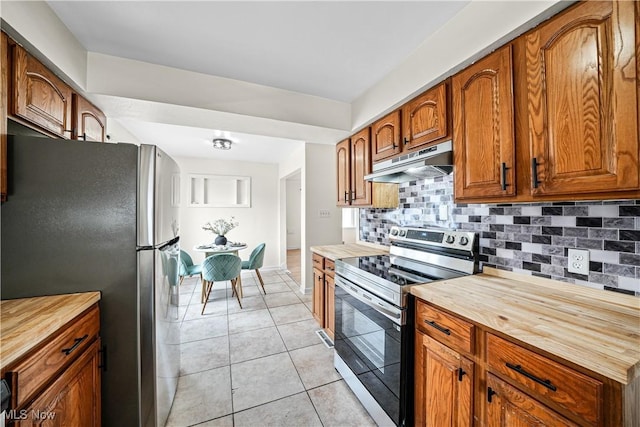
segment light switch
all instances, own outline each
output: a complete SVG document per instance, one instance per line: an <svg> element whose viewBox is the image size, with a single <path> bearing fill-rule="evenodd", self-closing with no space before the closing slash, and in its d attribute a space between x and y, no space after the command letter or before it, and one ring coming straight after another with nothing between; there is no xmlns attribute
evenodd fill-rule
<svg viewBox="0 0 640 427"><path fill-rule="evenodd" d="M588 275L589 271L590 255L588 250L568 249L568 271L574 273Z"/></svg>
<svg viewBox="0 0 640 427"><path fill-rule="evenodd" d="M319 217L322 218L330 218L331 216L331 211L326 209L320 209L319 212Z"/></svg>

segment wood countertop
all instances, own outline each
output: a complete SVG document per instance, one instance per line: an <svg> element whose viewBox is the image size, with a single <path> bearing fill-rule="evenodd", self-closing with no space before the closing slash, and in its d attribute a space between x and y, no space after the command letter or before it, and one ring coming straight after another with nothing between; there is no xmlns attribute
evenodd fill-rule
<svg viewBox="0 0 640 427"><path fill-rule="evenodd" d="M80 293L26 298L0 301L0 369L4 369L36 347L63 326L100 300L100 292L86 292Z"/></svg>
<svg viewBox="0 0 640 427"><path fill-rule="evenodd" d="M361 256L380 255L385 255L389 253L388 247L380 245L369 245L349 243L349 244L328 245L322 246L314 246L310 247L311 251L331 260L335 261L337 259Z"/></svg>
<svg viewBox="0 0 640 427"><path fill-rule="evenodd" d="M640 375L640 298L613 292L594 289L578 285L493 269L485 268L482 274L440 281L412 287L410 292L417 297L468 319L478 324L502 333L625 385Z"/></svg>

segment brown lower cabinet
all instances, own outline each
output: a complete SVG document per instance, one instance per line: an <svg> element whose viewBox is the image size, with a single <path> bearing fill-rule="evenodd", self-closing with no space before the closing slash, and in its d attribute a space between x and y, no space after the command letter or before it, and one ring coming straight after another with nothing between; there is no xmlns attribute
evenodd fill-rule
<svg viewBox="0 0 640 427"><path fill-rule="evenodd" d="M8 425L28 426L41 425L64 426L101 426L101 383L99 321L99 309L97 304L63 326L33 350L4 370L2 376L10 382L12 393L10 408L6 419L16 422Z"/></svg>
<svg viewBox="0 0 640 427"><path fill-rule="evenodd" d="M473 417L473 387L474 363L458 353L423 333L416 331L415 336L415 407L415 426L472 426Z"/></svg>
<svg viewBox="0 0 640 427"><path fill-rule="evenodd" d="M624 386L612 380L548 356L532 346L494 332L488 326L477 324L417 298L415 316L415 352L414 377L415 426L465 426L480 425L490 427L531 426L632 426L638 417L624 409L626 399L635 399L625 395Z"/></svg>
<svg viewBox="0 0 640 427"><path fill-rule="evenodd" d="M335 289L335 264L333 260L314 253L312 258L313 262L314 284L312 308L313 306L313 315L316 320L332 340L334 339L335 323L335 297L334 293Z"/></svg>

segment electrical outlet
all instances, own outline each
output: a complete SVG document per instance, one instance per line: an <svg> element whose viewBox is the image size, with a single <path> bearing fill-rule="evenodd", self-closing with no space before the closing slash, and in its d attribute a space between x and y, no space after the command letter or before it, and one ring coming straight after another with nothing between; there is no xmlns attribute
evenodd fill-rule
<svg viewBox="0 0 640 427"><path fill-rule="evenodd" d="M320 209L319 212L319 217L322 218L329 218L331 217L331 213L330 210L324 209Z"/></svg>
<svg viewBox="0 0 640 427"><path fill-rule="evenodd" d="M568 270L569 272L587 275L589 274L590 255L588 250L568 249Z"/></svg>

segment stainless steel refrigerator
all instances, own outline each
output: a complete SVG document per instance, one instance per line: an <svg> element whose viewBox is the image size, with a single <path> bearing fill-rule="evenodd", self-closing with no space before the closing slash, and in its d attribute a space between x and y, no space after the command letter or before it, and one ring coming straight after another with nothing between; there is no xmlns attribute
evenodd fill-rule
<svg viewBox="0 0 640 427"><path fill-rule="evenodd" d="M178 306L179 224L179 168L171 158L155 146L145 145L92 143L10 135L8 139L8 201L1 205L1 270L0 297L4 299L101 290L101 336L103 345L102 400L103 426L163 426L170 410L177 386L180 359Z"/></svg>

